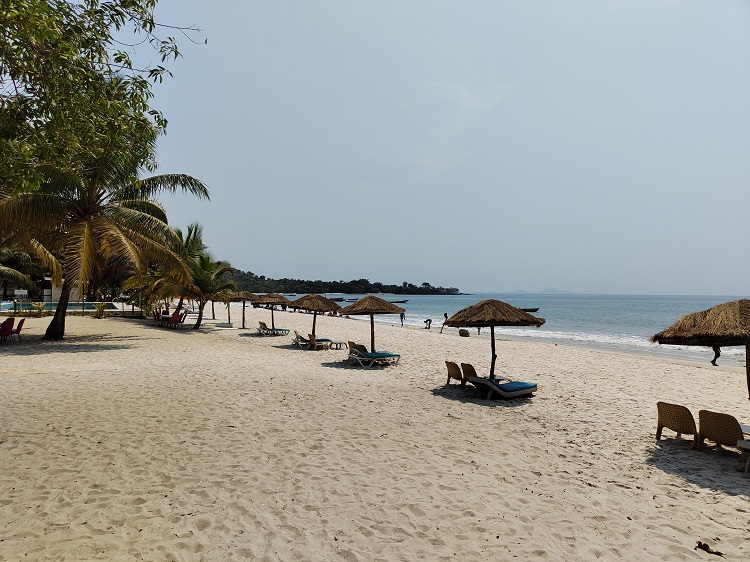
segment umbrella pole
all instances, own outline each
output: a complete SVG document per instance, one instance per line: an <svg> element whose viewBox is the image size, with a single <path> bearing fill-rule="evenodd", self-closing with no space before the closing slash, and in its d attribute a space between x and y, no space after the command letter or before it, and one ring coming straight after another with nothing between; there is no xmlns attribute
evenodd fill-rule
<svg viewBox="0 0 750 562"><path fill-rule="evenodd" d="M315 337L315 333L316 319L317 313L316 311L312 311L314 312L314 316L312 330L312 336Z"/></svg>
<svg viewBox="0 0 750 562"><path fill-rule="evenodd" d="M749 399L750 401L750 361L748 361L748 359L750 355L750 342L746 342L746 378L748 389Z"/></svg>
<svg viewBox="0 0 750 562"><path fill-rule="evenodd" d="M375 354L375 347L374 326L374 315L372 314L370 315L371 321L371 352Z"/></svg>
<svg viewBox="0 0 750 562"><path fill-rule="evenodd" d="M495 337L494 326L491 326L491 345L492 355L490 375L489 376L490 380L494 380L495 376L494 374L496 361L495 342Z"/></svg>
<svg viewBox="0 0 750 562"><path fill-rule="evenodd" d="M246 311L245 313L246 307L246 302L244 299L242 302L243 306L242 311L242 328L245 329L246 327L245 317Z"/></svg>
<svg viewBox="0 0 750 562"><path fill-rule="evenodd" d="M272 329L275 329L274 318L274 307L275 306L271 305L271 309L272 323Z"/></svg>
<svg viewBox="0 0 750 562"><path fill-rule="evenodd" d="M231 322L230 302L231 301L228 301L226 302L227 310L227 323L230 324Z"/></svg>

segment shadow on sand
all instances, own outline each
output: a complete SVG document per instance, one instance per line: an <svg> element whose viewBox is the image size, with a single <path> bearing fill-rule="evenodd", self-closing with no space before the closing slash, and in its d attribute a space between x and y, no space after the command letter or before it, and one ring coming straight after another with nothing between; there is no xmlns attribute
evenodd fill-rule
<svg viewBox="0 0 750 562"><path fill-rule="evenodd" d="M473 386L462 387L459 385L443 385L443 386L435 388L430 391L434 396L465 403L469 403L492 407L516 407L528 404L532 402L532 398L528 396L510 399L498 398L488 400L482 397L487 393L482 389L479 394L475 396L476 390Z"/></svg>
<svg viewBox="0 0 750 562"><path fill-rule="evenodd" d="M720 490L732 495L750 497L750 476L743 474L745 463L740 461L740 453L720 447L714 447L704 444L699 451L691 449L692 439L664 438L651 447L646 462L652 466L664 472L675 475L692 484L708 490Z"/></svg>
<svg viewBox="0 0 750 562"><path fill-rule="evenodd" d="M67 336L62 340L45 340L40 336L32 336L24 338L20 343L3 343L0 347L0 355L33 356L54 353L85 353L118 349L130 349L134 347L127 342L132 339L145 339L141 336L133 337L114 336L110 334L100 335Z"/></svg>
<svg viewBox="0 0 750 562"><path fill-rule="evenodd" d="M372 372L378 372L386 370L390 367L384 364L377 364L367 368L359 366L358 364L352 364L346 359L342 359L338 361L332 361L321 363L321 366L329 368L333 368L337 369L363 373Z"/></svg>

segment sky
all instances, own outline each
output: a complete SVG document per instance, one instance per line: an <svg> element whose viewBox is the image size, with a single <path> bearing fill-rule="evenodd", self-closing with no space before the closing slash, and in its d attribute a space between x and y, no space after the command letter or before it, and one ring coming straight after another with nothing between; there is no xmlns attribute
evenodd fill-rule
<svg viewBox="0 0 750 562"><path fill-rule="evenodd" d="M163 24L200 27L191 42L175 30L183 57L168 65L175 76L154 87L152 106L164 112L170 124L158 147L159 173L187 173L209 186L211 202L181 197L161 197L173 227L199 222L211 252L241 270L274 278L429 283L470 292L540 291L549 288L584 293L750 295L750 3L743 0L715 2L687 0L390 0L348 1L160 0L156 15Z"/></svg>

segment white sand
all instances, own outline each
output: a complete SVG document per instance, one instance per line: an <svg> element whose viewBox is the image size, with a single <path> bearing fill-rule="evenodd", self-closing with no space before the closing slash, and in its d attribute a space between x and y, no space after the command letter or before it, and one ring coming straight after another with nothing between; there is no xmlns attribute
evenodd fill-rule
<svg viewBox="0 0 750 562"><path fill-rule="evenodd" d="M446 389L445 360L472 362L481 373L490 367L489 337L458 338L457 333L376 324L376 347L402 353L398 367L366 370L345 366L346 351L305 351L290 347L291 337L257 337L252 330L168 330L144 321L69 318L65 342L40 342L50 318L27 320L22 344L0 344L0 560L208 560L638 560L720 559L694 548L700 540L734 560L749 559L750 481L739 470L739 454L710 448L697 452L667 429L660 445L654 442L658 399L686 405L696 417L702 408L729 413L750 423L744 369L522 341L498 342L499 372L539 383L540 391L532 399L488 402L455 385ZM318 336L369 343L369 322L318 316ZM276 312L276 324L309 333L312 315ZM248 325L271 320L267 310L248 310Z"/></svg>

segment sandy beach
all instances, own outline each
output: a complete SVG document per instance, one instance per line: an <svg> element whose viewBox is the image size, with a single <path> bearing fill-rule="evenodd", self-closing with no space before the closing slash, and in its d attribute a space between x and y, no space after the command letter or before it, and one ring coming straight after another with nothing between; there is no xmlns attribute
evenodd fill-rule
<svg viewBox="0 0 750 562"><path fill-rule="evenodd" d="M376 347L402 354L398 366L366 370L347 365L345 350L307 351L291 346L291 337L260 337L254 332L259 320L271 323L268 310L248 309L248 329L225 329L208 324L201 330L159 328L148 320L69 318L64 342L41 342L49 318L27 320L21 344L0 344L0 560L156 560L213 561L244 560L715 560L720 558L695 548L699 540L733 560L750 559L747 531L750 526L750 479L741 474L739 453L707 447L692 452L690 442L665 429L661 443L654 442L657 400L686 405L697 419L700 408L732 414L745 424L750 422L744 369L502 338L498 343L498 373L540 384L532 399L487 402L455 384L446 388L445 360L473 363L481 374L490 368L490 347L487 335L460 338L454 328L445 331L376 324ZM318 336L369 343L368 321L318 316ZM309 333L313 316L276 311L274 324Z"/></svg>

